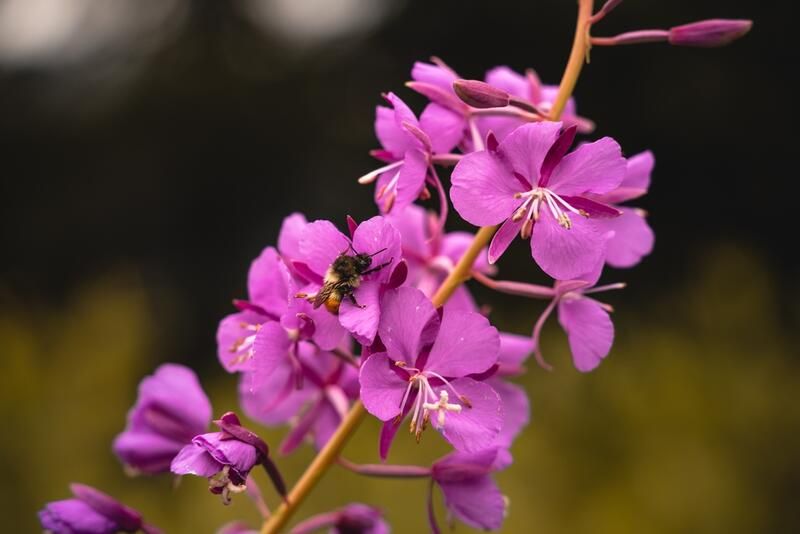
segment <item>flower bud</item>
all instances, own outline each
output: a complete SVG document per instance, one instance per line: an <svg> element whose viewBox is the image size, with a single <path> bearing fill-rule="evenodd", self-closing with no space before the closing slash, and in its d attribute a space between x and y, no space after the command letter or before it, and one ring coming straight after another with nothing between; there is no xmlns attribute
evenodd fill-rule
<svg viewBox="0 0 800 534"><path fill-rule="evenodd" d="M502 107L509 105L510 99L510 95L506 92L481 81L475 80L468 80L458 79L453 84L454 90L458 97L467 104L473 107L481 109L485 108Z"/></svg>
<svg viewBox="0 0 800 534"><path fill-rule="evenodd" d="M752 25L752 20L710 19L674 27L669 30L669 43L673 45L701 47L717 47L726 45L748 33Z"/></svg>

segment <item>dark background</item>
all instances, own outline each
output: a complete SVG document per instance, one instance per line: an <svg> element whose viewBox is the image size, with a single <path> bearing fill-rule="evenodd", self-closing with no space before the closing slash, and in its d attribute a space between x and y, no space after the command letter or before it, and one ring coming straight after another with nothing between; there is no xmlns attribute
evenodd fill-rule
<svg viewBox="0 0 800 534"><path fill-rule="evenodd" d="M382 91L394 90L420 111L423 100L404 88L413 61L439 55L464 77L479 78L493 65L506 64L519 71L533 66L545 82L558 83L572 39L576 2L566 1L393 1L371 26L328 39L302 41L264 29L239 2L182 2L163 23L80 54L16 59L0 54L0 251L0 309L6 324L3 353L29 347L36 364L22 374L42 388L41 369L70 384L93 364L83 358L78 340L57 372L52 367L62 339L54 331L82 330L81 310L94 309L111 322L91 330L99 357L119 342L117 327L145 358L144 362L107 370L114 377L127 368L132 376L97 379L120 384L122 411L132 402L133 383L160 361L182 361L198 369L203 378L218 375L213 338L218 319L229 311L230 298L243 295L248 262L275 239L282 218L294 210L343 223L345 213L360 219L374 214L370 189L357 185L356 178L376 165L366 152L377 145L371 124ZM676 325L675 340L714 333L714 347L731 345L733 351L719 356L718 365L745 365L769 352L792 403L798 368L795 331L798 324L794 172L788 163L796 148L793 75L793 19L785 12L788 2L675 1L627 1L593 31L598 36L716 17L755 19L751 34L723 49L689 49L659 45L594 49L576 90L579 112L598 123L596 134L616 137L628 155L651 148L657 161L651 194L642 201L657 235L655 252L634 270L611 275L630 282L630 289L610 300L627 311L617 318L625 343L625 318L657 326ZM778 459L766 479L762 516L743 524L778 532L798 526L790 505L799 487L797 458ZM707 417L731 417L727 407L753 375L748 367L733 378L713 365L686 371L706 394L714 389L704 381L725 385ZM742 450L735 464L796 442L796 419L768 424L770 440ZM47 477L49 489L22 491L26 513L61 495L74 476ZM514 302L490 296L502 323L523 333L531 326L532 312L519 319ZM608 519L608 531L672 531L670 525L645 514L635 523ZM501 267L504 276L523 279L532 271L524 247L518 245ZM41 410L58 419L66 416L42 399L26 423L38 438L49 435ZM754 413L748 429L781 407L776 403ZM567 392L544 385L542 407ZM4 375L11 381L22 364L11 358ZM4 411L18 418L18 405L10 393ZM626 365L621 358L606 363L592 380L597 384L608 366ZM638 351L637 365L644 369L654 355ZM108 415L111 429L121 426L121 412ZM143 323L141 337L124 328L137 321ZM772 395L767 380L753 398ZM686 430L679 416L669 438ZM87 407L104 399L87 391ZM670 373L671 351L658 366ZM706 523L686 523L674 528L702 528ZM706 354L699 350L686 360L694 363ZM681 396L686 389L680 383L670 395ZM563 356L558 367L573 376ZM553 346L564 344L554 328ZM643 334L642 347L654 348ZM549 380L537 369L537 381Z"/></svg>

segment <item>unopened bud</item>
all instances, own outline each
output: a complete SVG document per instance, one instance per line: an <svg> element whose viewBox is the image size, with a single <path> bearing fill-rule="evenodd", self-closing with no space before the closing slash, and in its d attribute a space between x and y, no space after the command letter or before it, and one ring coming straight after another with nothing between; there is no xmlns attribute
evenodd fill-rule
<svg viewBox="0 0 800 534"><path fill-rule="evenodd" d="M506 92L481 81L475 80L468 80L458 79L453 84L454 90L458 97L467 104L473 107L481 109L485 108L504 107L508 105L510 100L510 95Z"/></svg>
<svg viewBox="0 0 800 534"><path fill-rule="evenodd" d="M668 39L670 44L681 46L708 47L717 47L726 45L748 33L752 26L752 20L711 19L687 24L671 28Z"/></svg>

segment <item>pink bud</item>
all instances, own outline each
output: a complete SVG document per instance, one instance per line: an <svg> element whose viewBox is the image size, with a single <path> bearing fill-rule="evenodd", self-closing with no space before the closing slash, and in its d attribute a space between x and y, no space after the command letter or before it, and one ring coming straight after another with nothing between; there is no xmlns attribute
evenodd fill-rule
<svg viewBox="0 0 800 534"><path fill-rule="evenodd" d="M504 107L508 105L510 100L510 95L506 92L481 81L475 80L468 80L458 79L453 84L454 90L458 97L467 104L473 107L481 109L485 108Z"/></svg>
<svg viewBox="0 0 800 534"><path fill-rule="evenodd" d="M726 45L748 33L752 26L752 20L710 19L674 27L669 30L669 41L671 45L702 47L716 47Z"/></svg>

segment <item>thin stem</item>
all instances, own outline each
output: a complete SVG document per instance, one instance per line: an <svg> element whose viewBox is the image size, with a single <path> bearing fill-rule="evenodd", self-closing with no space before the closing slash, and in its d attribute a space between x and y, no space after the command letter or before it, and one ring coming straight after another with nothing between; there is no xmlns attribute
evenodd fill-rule
<svg viewBox="0 0 800 534"><path fill-rule="evenodd" d="M339 465L355 473L365 476L389 478L429 478L432 473L431 468L421 466L411 465L373 464L358 464L350 461L345 458L341 457L338 460Z"/></svg>
<svg viewBox="0 0 800 534"><path fill-rule="evenodd" d="M344 447L363 419L366 411L361 401L356 401L334 434L315 458L292 489L287 498L262 527L261 534L278 534L287 524L296 510L339 456ZM593 0L579 0L579 11L575 37L571 54L563 76L557 97L551 110L550 119L558 120L575 86L583 64L588 44L588 24L593 10ZM431 299L436 307L444 304L461 284L470 278L472 265L480 252L490 241L498 226L488 226L480 229L476 234L471 245Z"/></svg>
<svg viewBox="0 0 800 534"><path fill-rule="evenodd" d="M303 502L330 467L336 461L347 442L364 418L366 411L361 401L356 401L334 434L314 459L289 493L286 499L268 520L264 524L261 530L261 534L277 534L286 526L298 506Z"/></svg>
<svg viewBox="0 0 800 534"><path fill-rule="evenodd" d="M558 93L551 109L550 119L555 121L559 119L574 89L586 58L587 49L590 45L588 40L589 34L590 19L592 15L593 5L593 0L579 0L578 15L572 49L560 84Z"/></svg>

